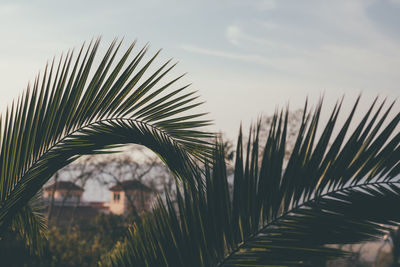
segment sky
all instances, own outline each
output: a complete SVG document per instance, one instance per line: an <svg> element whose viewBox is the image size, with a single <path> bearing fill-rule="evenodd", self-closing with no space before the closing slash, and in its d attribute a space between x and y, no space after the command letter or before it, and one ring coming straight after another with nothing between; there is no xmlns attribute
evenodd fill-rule
<svg viewBox="0 0 400 267"><path fill-rule="evenodd" d="M302 107L307 97L314 103L324 94L327 109L342 95L346 96L345 101L350 108L358 94L362 93L365 106L377 95L393 100L400 95L400 0L364 1L339 0L335 1L279 1L271 0L169 1L165 0L131 1L0 1L0 105L2 110L25 89L28 81L33 81L35 76L49 60L72 48L79 48L83 42L102 35L102 48L105 49L114 38L123 38L126 46L136 38L141 46L149 41L153 53L162 47L161 61L170 57L179 62L174 72L177 76L188 71L184 81L192 83L191 88L198 91L205 103L203 109L210 112L209 117L214 120L216 130L224 132L234 138L241 122L247 125L261 114L272 114L276 108L289 105L292 110Z"/></svg>
<svg viewBox="0 0 400 267"><path fill-rule="evenodd" d="M74 1L0 1L0 109L4 112L6 106L22 92L49 60L72 48L79 48L83 42L102 36L103 52L114 38L123 38L126 46L137 38L139 47L149 42L153 53L163 48L158 65L170 58L180 62L172 74L176 76L187 72L183 82L192 83L191 88L198 91L205 103L201 109L210 112L209 118L214 120L214 130L226 133L229 138L235 139L241 121L245 128L261 114L271 115L276 108L289 106L292 111L302 107L307 97L313 105L323 94L327 111L344 94L345 98L344 113L351 108L356 97L363 93L359 117L377 95L392 101L400 96L400 0L364 1L341 0L331 1L281 1L269 0L169 1L165 0L129 1ZM394 110L399 111L399 103Z"/></svg>

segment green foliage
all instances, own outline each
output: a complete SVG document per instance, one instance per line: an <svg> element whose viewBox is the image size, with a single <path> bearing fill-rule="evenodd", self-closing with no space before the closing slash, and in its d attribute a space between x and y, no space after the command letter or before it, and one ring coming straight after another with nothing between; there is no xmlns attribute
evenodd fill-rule
<svg viewBox="0 0 400 267"><path fill-rule="evenodd" d="M4 117L0 117L0 238L4 237L14 220L20 220L13 226L28 227L29 231L41 231L40 224L42 218L37 217L28 203L53 174L82 155L105 153L111 148L128 143L140 144L155 152L178 178L185 177L189 183L195 184L190 171L196 168L195 162L204 160L213 149L206 140L212 135L198 129L210 123L199 119L203 114L185 114L200 104L193 92L186 92L187 86L168 92L169 88L181 77L162 83L165 76L173 67L167 62L152 73L147 72L159 52L142 65L148 46L139 51L130 59L135 43L130 46L120 59L116 60L121 44L113 41L97 68L93 66L100 39L81 48L75 59L72 51L57 63L53 62L23 95L7 109ZM16 231L28 238L27 243L40 250L41 245L37 242L41 233L28 233L21 229Z"/></svg>
<svg viewBox="0 0 400 267"><path fill-rule="evenodd" d="M49 231L49 257L46 262L42 262L42 266L86 266L95 266L97 260L104 251L101 247L98 236L96 236L92 239L88 239L83 237L80 231L76 230L68 232L63 232L56 228L54 228Z"/></svg>
<svg viewBox="0 0 400 267"><path fill-rule="evenodd" d="M123 240L123 238L126 233L129 219L124 217L111 214L101 214L91 220L85 220L75 223L71 228L59 226L52 226L47 232L47 240L44 244L41 255L32 254L28 249L19 235L13 232L8 232L5 241L0 243L1 247L1 263L5 266L29 266L52 267L92 267L96 266L102 256L107 254L118 242Z"/></svg>
<svg viewBox="0 0 400 267"><path fill-rule="evenodd" d="M102 256L107 254L110 250L118 241L122 239L126 231L128 225L126 219L121 216L113 215L107 215L101 214L91 221L82 221L77 223L72 229L68 230L61 227L52 227L49 232L47 256L41 259L39 266L63 266L67 267L78 266L86 267L95 266Z"/></svg>
<svg viewBox="0 0 400 267"><path fill-rule="evenodd" d="M282 112L274 116L262 156L259 161L258 128L251 130L247 148L243 148L242 133L238 137L233 185L233 191L229 189L223 146L219 148L210 167L206 166L205 176L198 172L204 182L204 187L194 188L187 185L177 189L177 202L172 202L168 195L165 202L159 200L153 214L143 217L141 223L132 226L124 242L116 247L109 257L103 260L102 266L291 266L303 265L315 266L329 259L346 255L344 251L328 245L357 243L376 239L389 231L390 226L400 223L400 215L392 208L400 204L400 182L398 176L400 172L400 133L396 130L400 120L400 113L395 114L392 120L387 119L393 104L383 112L383 103L375 110L376 101L350 134L349 127L358 103L358 99L347 119L336 136L332 136L342 103L336 105L328 121L318 137L317 133L322 103L318 105L314 112L308 112L306 105L297 138L288 161L284 165L288 112Z"/></svg>

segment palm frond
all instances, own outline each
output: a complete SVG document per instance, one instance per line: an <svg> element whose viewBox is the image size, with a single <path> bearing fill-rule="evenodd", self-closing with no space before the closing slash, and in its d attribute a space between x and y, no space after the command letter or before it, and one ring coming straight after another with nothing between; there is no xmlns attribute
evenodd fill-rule
<svg viewBox="0 0 400 267"><path fill-rule="evenodd" d="M203 161L212 153L213 147L206 141L213 135L200 128L207 125L211 122L200 118L205 114L196 113L188 115L186 113L201 104L192 92L187 93L186 86L171 91L170 89L181 77L166 82L162 81L174 66L169 61L148 75L148 70L157 57L158 52L146 62L142 63L148 47L143 48L130 60L135 43L130 46L120 59L116 60L121 44L113 41L98 66L94 68L94 60L100 43L100 39L83 46L76 57L70 52L56 64L54 60L45 70L42 79L38 76L31 89L29 87L19 100L10 107L0 121L0 237L16 215L55 172L84 154L102 153L118 145L133 143L147 146L160 156L178 178L185 178L190 184L196 184L189 172L195 168L195 161Z"/></svg>
<svg viewBox="0 0 400 267"><path fill-rule="evenodd" d="M359 99L336 136L332 136L342 102L337 103L320 135L317 134L322 105L322 100L313 112L308 112L306 106L296 142L289 161L284 163L288 111L275 114L261 161L258 157L258 127L251 129L247 149L243 149L243 139L240 131L237 145L235 169L231 191L226 172L222 145L217 152L211 168L206 167L204 188L191 188L187 186L177 190L177 198L175 203L168 195L165 204L160 199L152 214L142 220L141 225L134 225L126 239L102 264L108 266L290 266L307 265L348 254L334 245L357 243L376 239L389 231L391 226L400 224L400 217L393 208L400 203L400 134L397 127L400 119L400 113L394 114L393 119L387 120L393 104L384 110L384 102L374 110L377 103L376 99L368 111L350 134L350 127Z"/></svg>
<svg viewBox="0 0 400 267"><path fill-rule="evenodd" d="M38 255L42 255L44 251L46 244L46 237L47 225L46 220L42 212L44 207L41 204L41 190L28 202L28 204L22 208L14 218L11 225L11 230L18 233L21 239L25 241L26 247L29 248L30 252Z"/></svg>

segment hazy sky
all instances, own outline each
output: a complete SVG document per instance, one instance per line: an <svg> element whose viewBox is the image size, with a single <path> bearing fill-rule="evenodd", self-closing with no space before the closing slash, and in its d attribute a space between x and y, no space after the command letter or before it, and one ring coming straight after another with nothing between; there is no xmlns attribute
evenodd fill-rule
<svg viewBox="0 0 400 267"><path fill-rule="evenodd" d="M331 104L344 93L350 104L361 91L367 104L377 94L393 99L400 95L400 0L365 1L321 1L226 0L214 1L99 1L0 1L0 104L2 109L21 92L48 60L99 35L103 36L102 47L106 47L114 37L124 37L127 44L137 38L142 45L149 41L153 52L163 47L162 58L172 57L180 62L175 71L176 76L187 71L186 81L193 83L192 88L198 90L206 104L203 108L211 112L210 117L215 120L216 127L234 136L241 121L247 122L263 113L272 113L276 106L284 107L288 102L293 109L302 106L307 95L314 101L324 93L327 104Z"/></svg>

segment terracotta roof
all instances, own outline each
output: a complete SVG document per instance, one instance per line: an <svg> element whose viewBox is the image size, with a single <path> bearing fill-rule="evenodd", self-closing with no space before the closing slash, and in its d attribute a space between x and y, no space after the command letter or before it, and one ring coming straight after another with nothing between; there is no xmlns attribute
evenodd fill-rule
<svg viewBox="0 0 400 267"><path fill-rule="evenodd" d="M153 190L139 181L135 180L125 180L115 185L110 188L110 191L114 191L133 190L141 190L149 192L153 191Z"/></svg>
<svg viewBox="0 0 400 267"><path fill-rule="evenodd" d="M104 202L96 201L91 201L90 203L89 201L89 206L97 209L108 209L109 207L105 205L108 203Z"/></svg>
<svg viewBox="0 0 400 267"><path fill-rule="evenodd" d="M63 189L66 190L75 190L84 191L84 189L78 186L72 182L68 181L58 181L56 184L54 183L50 185L45 187L44 189L47 190L53 190L55 185L56 189L57 190Z"/></svg>

